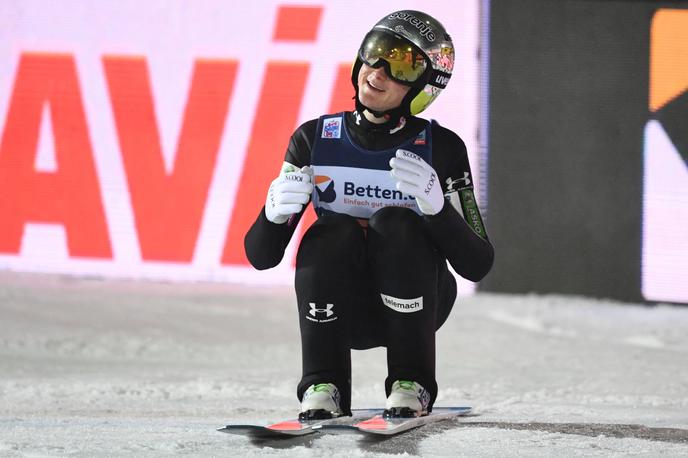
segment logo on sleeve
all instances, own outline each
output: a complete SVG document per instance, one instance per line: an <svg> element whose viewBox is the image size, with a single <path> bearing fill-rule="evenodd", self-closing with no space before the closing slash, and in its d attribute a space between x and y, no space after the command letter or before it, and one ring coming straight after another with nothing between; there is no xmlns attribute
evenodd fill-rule
<svg viewBox="0 0 688 458"><path fill-rule="evenodd" d="M464 174L463 178L454 179L450 177L446 179L447 188L447 192L458 190L457 186L463 182L463 187L467 187L471 185L470 174L464 170Z"/></svg>

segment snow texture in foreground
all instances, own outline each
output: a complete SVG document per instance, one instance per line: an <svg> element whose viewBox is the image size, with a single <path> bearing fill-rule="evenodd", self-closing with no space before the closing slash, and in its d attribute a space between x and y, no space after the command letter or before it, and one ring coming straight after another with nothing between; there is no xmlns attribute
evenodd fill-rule
<svg viewBox="0 0 688 458"><path fill-rule="evenodd" d="M411 456L484 456L507 455L549 456L594 455L687 456L688 448L688 308L665 306L650 307L578 298L481 294L459 299L450 318L438 334L438 405L473 405L477 415L419 430L382 442L351 435L321 436L288 441L256 442L214 431L228 423L264 422L293 416L298 407L294 392L300 373L300 345L294 295L291 290L242 288L223 285L164 284L74 279L2 272L0 282L0 456L167 456L172 454L210 456L381 456L404 453ZM353 407L383 406L384 400L385 356L383 348L353 353Z"/></svg>

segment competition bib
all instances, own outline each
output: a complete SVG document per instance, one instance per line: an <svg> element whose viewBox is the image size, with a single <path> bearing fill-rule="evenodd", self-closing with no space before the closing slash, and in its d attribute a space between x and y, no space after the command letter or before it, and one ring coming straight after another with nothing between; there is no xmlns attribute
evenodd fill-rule
<svg viewBox="0 0 688 458"><path fill-rule="evenodd" d="M317 214L321 215L326 212L333 212L345 214L362 219L368 219L379 209L388 206L403 207L421 213L414 198L398 191L395 186L396 182L390 174L389 160L395 156L396 150L400 148L411 151L423 158L426 162L431 163L431 150L430 123L416 136L390 150L374 151L365 150L352 142L346 130L343 113L321 117L318 123L317 134L312 153L312 165L314 172L314 190L312 201Z"/></svg>

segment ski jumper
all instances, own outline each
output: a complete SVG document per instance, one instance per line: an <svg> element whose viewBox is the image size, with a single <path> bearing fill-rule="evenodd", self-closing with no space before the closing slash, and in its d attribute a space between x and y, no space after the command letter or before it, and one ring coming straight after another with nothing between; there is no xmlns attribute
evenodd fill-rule
<svg viewBox="0 0 688 458"><path fill-rule="evenodd" d="M437 393L435 374L435 332L447 318L456 298L456 281L447 268L447 259L461 276L477 281L490 269L493 255L472 192L472 179L463 143L456 135L433 122L411 117L399 131L382 130L349 112L325 116L302 125L292 137L285 160L299 167L310 164L314 170L314 188L312 202L319 217L304 235L297 253L295 283L302 342L303 374L296 392L300 399L310 384L333 382L341 392L341 407L346 413L350 408L351 376L350 350L386 346L388 375L385 384L387 395L394 380L414 380L430 391L433 403ZM412 151L434 167L445 186L445 206L436 216L421 215L414 199L397 192L389 172L389 160L399 148ZM269 268L278 263L301 215L282 225L270 223L262 211L245 239L247 257L257 268Z"/></svg>

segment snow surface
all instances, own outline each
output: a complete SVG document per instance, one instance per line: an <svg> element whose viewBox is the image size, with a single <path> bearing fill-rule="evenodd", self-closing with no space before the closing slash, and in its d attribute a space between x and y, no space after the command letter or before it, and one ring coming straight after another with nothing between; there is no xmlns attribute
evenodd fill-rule
<svg viewBox="0 0 688 458"><path fill-rule="evenodd" d="M169 284L86 279L0 272L0 456L383 456L399 454L410 456L486 456L509 455L538 456L688 456L688 307L657 306L651 307L574 297L482 294L459 298L448 321L438 333L438 405L473 405L477 414L382 441L351 435L330 435L283 441L256 441L215 431L226 424L279 420L293 416L298 408L294 390L300 374L300 345L294 295L290 289L264 289L215 284ZM385 354L381 348L353 354L354 378L353 407L382 406L384 401Z"/></svg>

